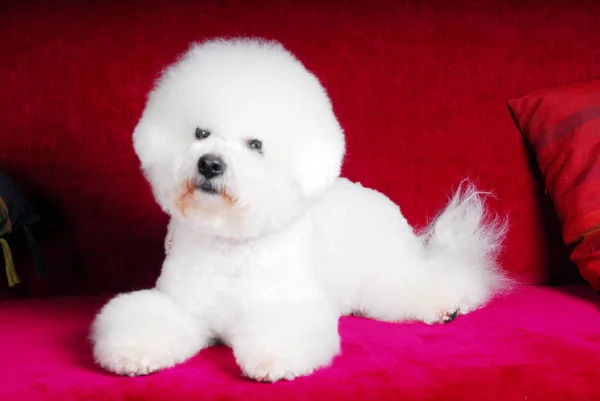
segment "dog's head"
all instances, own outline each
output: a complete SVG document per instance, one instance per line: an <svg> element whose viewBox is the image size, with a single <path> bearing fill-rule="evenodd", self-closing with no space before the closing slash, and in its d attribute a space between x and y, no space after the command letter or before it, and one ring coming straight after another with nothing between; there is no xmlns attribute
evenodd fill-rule
<svg viewBox="0 0 600 401"><path fill-rule="evenodd" d="M302 215L339 175L345 148L343 132L335 116L328 96L316 77L307 70L293 55L276 42L247 39L225 40L219 39L192 45L187 52L163 72L148 97L145 109L133 135L135 149L158 202L165 211L178 220L183 220L209 235L237 239L259 236L286 226Z"/></svg>

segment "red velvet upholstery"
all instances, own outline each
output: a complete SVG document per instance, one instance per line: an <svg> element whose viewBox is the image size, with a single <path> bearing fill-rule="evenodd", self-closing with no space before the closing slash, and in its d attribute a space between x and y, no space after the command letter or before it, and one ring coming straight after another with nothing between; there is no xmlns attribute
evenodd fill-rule
<svg viewBox="0 0 600 401"><path fill-rule="evenodd" d="M561 235L561 227L543 188L541 175L505 104L507 100L551 85L600 75L600 2L592 0L488 0L358 1L222 0L188 1L144 0L116 1L20 0L0 4L0 170L10 175L36 203L46 222L38 238L52 274L38 280L27 247L19 238L11 238L15 263L24 284L10 292L0 283L0 297L67 294L94 295L151 286L159 273L166 222L141 175L130 138L156 74L194 40L223 35L251 35L278 39L318 75L329 92L349 140L344 175L391 196L414 226L426 224L465 175L476 179L482 189L494 191L493 210L510 216L510 229L502 262L506 269L531 284L564 282L572 268ZM298 381L267 386L240 380L229 350L210 349L183 366L145 378L116 378L99 371L92 362L85 331L101 301L87 297L0 303L0 399L35 400L95 399L99 400L248 399L304 399L317 395L324 399L487 400L600 400L600 338L598 297L582 290L530 288L446 326L392 325L352 318L341 320L344 353L332 368Z"/></svg>
<svg viewBox="0 0 600 401"><path fill-rule="evenodd" d="M600 119L600 78L577 81L539 90L522 97L510 100L509 104L519 128L535 150L536 157L544 176L547 190L551 197L563 227L563 237L566 243L574 247L571 258L579 268L582 276L596 291L600 291Z"/></svg>
<svg viewBox="0 0 600 401"><path fill-rule="evenodd" d="M351 1L314 1L304 5L287 1L118 1L84 2L48 0L11 2L2 6L0 30L0 114L1 128L0 166L45 207L50 233L39 240L55 273L41 282L35 278L26 253L17 263L27 294L111 292L152 285L160 268L165 221L140 173L131 146L131 132L141 113L145 97L160 69L170 62L194 40L223 35L255 35L279 39L313 70L327 87L348 138L348 155L343 174L384 192L400 204L410 223L424 224L447 199L449 192L467 175L478 180L482 188L496 192L495 210L510 215L511 227L503 260L505 267L530 283L548 282L567 259L553 215L541 211L541 187L536 184L524 143L507 110L506 100L548 85L600 74L600 36L596 16L600 10L598 2L506 1L378 1L376 5Z"/></svg>
<svg viewBox="0 0 600 401"><path fill-rule="evenodd" d="M100 401L137 400L243 400L247 401L294 400L368 400L377 401L408 400L463 401L467 400L504 401L520 400L535 401L590 401L600 399L599 373L600 359L600 326L598 298L585 285L571 288L527 288L447 325L429 326L422 324L390 324L355 318L342 318L340 325L343 352L331 366L305 378L272 384L259 384L242 378L229 349L223 347L206 350L182 365L147 377L125 378L106 373L94 365L86 338L87 328L102 300L95 298L68 298L44 302L37 300L0 303L0 353L3 361L0 365L0 400L49 401L96 400Z"/></svg>

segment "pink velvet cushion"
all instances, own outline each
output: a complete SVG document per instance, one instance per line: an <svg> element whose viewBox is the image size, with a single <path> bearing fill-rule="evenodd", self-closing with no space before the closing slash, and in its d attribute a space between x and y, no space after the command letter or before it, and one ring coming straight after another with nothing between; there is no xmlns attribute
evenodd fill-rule
<svg viewBox="0 0 600 401"><path fill-rule="evenodd" d="M259 384L241 378L230 351L223 347L206 350L188 362L171 369L146 377L132 378L118 377L100 370L93 362L86 337L91 319L103 300L96 298L12 301L0 304L0 400L25 400L66 401L79 399L94 400L285 400L433 400L522 401L600 400L600 323L599 298L586 286L568 288L523 288L514 294L492 302L489 306L446 325L429 326L422 324L387 324L359 318L343 318L340 325L343 342L343 354L335 360L333 365L307 378L273 384Z"/></svg>

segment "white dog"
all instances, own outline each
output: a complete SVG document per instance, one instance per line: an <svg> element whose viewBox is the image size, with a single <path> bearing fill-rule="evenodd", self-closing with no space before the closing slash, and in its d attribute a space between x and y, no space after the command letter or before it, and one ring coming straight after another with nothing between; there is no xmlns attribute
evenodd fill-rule
<svg viewBox="0 0 600 401"><path fill-rule="evenodd" d="M479 307L510 282L497 265L496 256L506 230L506 222L486 217L482 195L468 184L462 186L428 229L416 234L395 204L384 195L338 177L345 150L344 136L327 94L315 76L277 42L249 39L215 40L195 45L163 73L148 97L146 107L133 135L135 150L158 203L171 217L165 246L167 256L154 289L118 295L104 306L94 322L91 335L96 362L108 370L123 375L143 375L181 363L218 339L231 347L244 374L256 380L269 381L299 377L329 364L341 349L337 323L341 315L356 314L387 321L445 322Z"/></svg>

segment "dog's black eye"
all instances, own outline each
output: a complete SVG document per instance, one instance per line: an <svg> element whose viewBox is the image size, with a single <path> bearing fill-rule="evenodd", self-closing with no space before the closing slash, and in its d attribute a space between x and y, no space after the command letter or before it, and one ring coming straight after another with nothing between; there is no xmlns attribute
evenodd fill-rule
<svg viewBox="0 0 600 401"><path fill-rule="evenodd" d="M259 153L262 153L262 143L260 140L256 139L252 139L247 142L249 148L253 151L255 151Z"/></svg>
<svg viewBox="0 0 600 401"><path fill-rule="evenodd" d="M195 131L195 135L196 139L200 140L208 138L211 134L210 131L197 127Z"/></svg>

